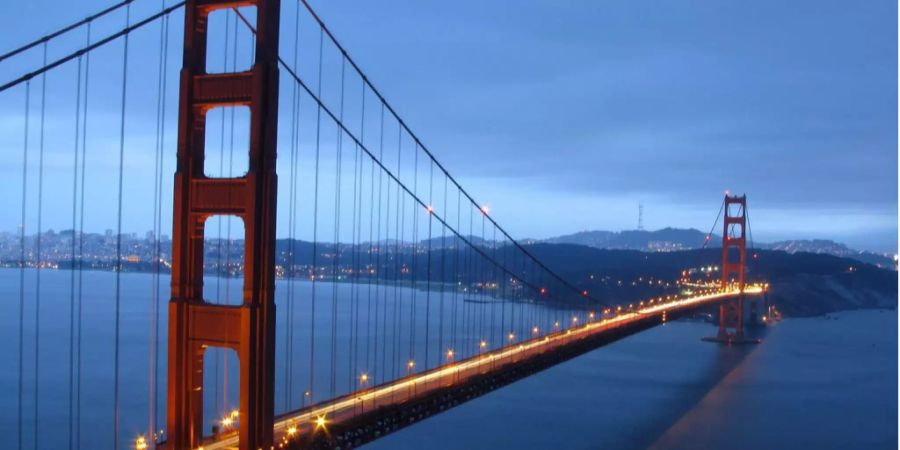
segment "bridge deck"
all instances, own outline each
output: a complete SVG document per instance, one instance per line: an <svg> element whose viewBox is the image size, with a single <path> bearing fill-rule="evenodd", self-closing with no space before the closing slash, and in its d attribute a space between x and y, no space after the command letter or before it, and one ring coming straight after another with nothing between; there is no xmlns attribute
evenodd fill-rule
<svg viewBox="0 0 900 450"><path fill-rule="evenodd" d="M670 317L738 296L737 289L705 293L669 302L652 305L523 342L390 382L280 416L274 425L275 439L279 447L304 447L327 448L337 445L336 441L348 441L344 448L368 441L436 412L423 410L411 415L405 412L403 423L388 419L389 415L395 420L399 411L424 405L422 400L434 399L436 395L442 395L442 400L456 404L482 394L527 375L517 375L510 379L496 379L496 375L513 369L535 358L560 353L566 355L538 363L527 373L533 373L606 343L626 336L662 322L663 313ZM238 440L236 433L220 435L204 443L204 450L237 448ZM758 286L749 286L744 291L745 295L760 295L764 290ZM564 350L592 339L596 341L575 352ZM464 389L475 382L487 383L488 388ZM450 407L438 401L440 410ZM339 436L349 431L351 436ZM595 340L613 334L607 339Z"/></svg>

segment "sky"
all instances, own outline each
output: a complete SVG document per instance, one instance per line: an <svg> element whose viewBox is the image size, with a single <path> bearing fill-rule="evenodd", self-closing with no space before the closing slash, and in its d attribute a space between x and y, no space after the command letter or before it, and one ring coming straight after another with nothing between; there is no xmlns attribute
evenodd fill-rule
<svg viewBox="0 0 900 450"><path fill-rule="evenodd" d="M450 172L481 201L491 205L491 215L517 238L544 238L586 229L635 229L641 202L645 228L679 227L710 228L725 190L748 195L754 235L760 241L801 238L834 239L858 248L896 252L898 227L897 2L882 0L850 3L826 0L732 2L533 1L363 2L335 0L310 3L396 110ZM36 0L6 4L0 22L0 49L12 48L112 3L107 0L72 2ZM146 87L129 90L129 145L142 148L125 164L137 171L152 167L155 77L132 64L129 76ZM21 153L23 91L0 93L0 145ZM91 125L114 132L118 124L117 96L112 88L92 101ZM65 122L74 110L61 99L72 94L62 78L48 82L52 100L59 100L47 123ZM154 70L159 36L149 32L133 39L131 60L146 59ZM116 134L99 141L98 132L90 134L97 141L98 167L115 160ZM45 221L63 228L72 207L50 201ZM18 211L19 181L3 187L2 206L9 211ZM18 180L22 158L13 155L0 165L0 176ZM48 140L48 156L69 144L72 126ZM46 189L71 195L71 179L51 176ZM135 0L135 18L159 8L159 2ZM0 62L0 81L17 73L18 65ZM13 230L19 220L12 213L0 221L0 229ZM283 30L294 12L292 0L284 0ZM171 67L178 69L180 37L174 40ZM111 61L101 70L112 78L122 68ZM138 179L130 190L153 189ZM105 28L113 31L122 19L114 18ZM72 47L83 41L84 34L71 37ZM147 229L126 219L125 228ZM282 48L293 37L282 35ZM112 190L98 187L98 197ZM175 106L174 88L167 96ZM174 154L173 137L166 146ZM61 149L59 160L71 158ZM180 28L180 14L171 23ZM177 69L168 78L177 83Z"/></svg>

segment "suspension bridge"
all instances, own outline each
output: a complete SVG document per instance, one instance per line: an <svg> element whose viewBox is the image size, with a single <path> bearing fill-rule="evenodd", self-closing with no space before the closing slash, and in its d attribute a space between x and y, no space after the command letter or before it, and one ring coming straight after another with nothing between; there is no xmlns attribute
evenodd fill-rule
<svg viewBox="0 0 900 450"><path fill-rule="evenodd" d="M492 217L491 208L465 189L392 107L306 0L189 0L184 2L125 0L0 55L0 142L6 151L2 199L9 231L0 233L0 282L4 294L2 339L12 343L1 354L10 363L0 375L3 435L18 448L152 448L191 449L352 448L610 342L700 310L718 308L719 330L711 340L731 344L756 341L744 335L744 322L765 314L766 283L746 278L748 240L752 249L746 196L726 195L704 246L710 245L721 216L721 260L713 261L717 278L656 280L627 298L607 298L601 283L564 277L542 261L534 247L517 241Z"/></svg>

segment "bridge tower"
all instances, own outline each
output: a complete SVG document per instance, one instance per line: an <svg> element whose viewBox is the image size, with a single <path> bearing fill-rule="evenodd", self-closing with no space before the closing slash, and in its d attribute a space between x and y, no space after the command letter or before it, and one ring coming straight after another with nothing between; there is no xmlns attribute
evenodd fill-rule
<svg viewBox="0 0 900 450"><path fill-rule="evenodd" d="M718 333L715 340L723 342L734 343L744 342L744 298L746 258L746 226L747 208L746 195L739 196L726 193L724 203L721 279L720 286L725 289L736 284L741 294L734 299L725 301L720 305L719 318L720 319Z"/></svg>
<svg viewBox="0 0 900 450"><path fill-rule="evenodd" d="M239 363L239 428L240 450L271 449L273 436L275 319L274 286L276 187L276 155L278 76L278 47L280 0L186 0L183 65L180 77L177 161L175 177L171 293L168 338L167 447L179 450L199 447L202 439L203 363L205 350L209 347L229 348L237 352ZM237 306L210 304L203 299L204 230L207 219L216 215L229 215L241 218L245 229L243 302ZM208 75L206 68L208 17L213 11L250 5L256 9L256 36L255 61L249 71ZM234 178L211 178L204 175L206 116L211 108L246 106L250 112L250 136L248 172L243 176Z"/></svg>

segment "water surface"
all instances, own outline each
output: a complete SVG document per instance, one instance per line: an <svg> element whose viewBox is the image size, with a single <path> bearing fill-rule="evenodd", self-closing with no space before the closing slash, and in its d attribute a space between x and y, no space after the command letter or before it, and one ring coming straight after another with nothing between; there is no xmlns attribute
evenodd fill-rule
<svg viewBox="0 0 900 450"><path fill-rule="evenodd" d="M719 448L756 450L766 448L868 449L897 448L897 320L896 311L860 311L835 314L831 318L788 319L765 331L761 346L727 347L699 341L716 330L712 325L698 322L672 322L625 339L549 369L370 444L372 449L428 448L432 450L513 448L520 449L668 449Z"/></svg>

